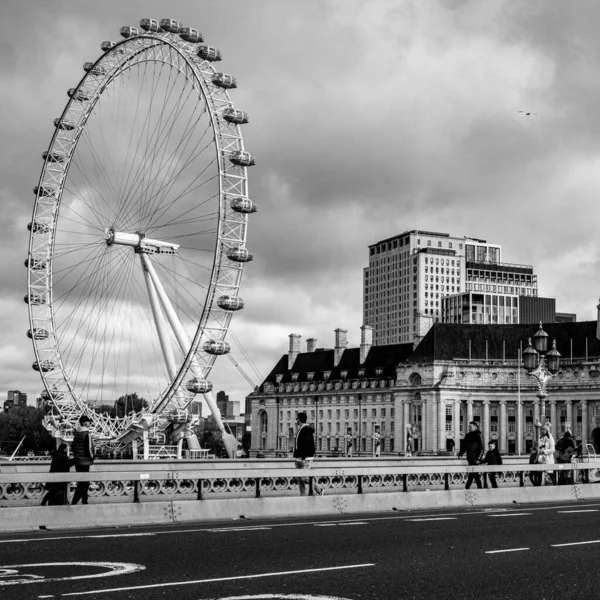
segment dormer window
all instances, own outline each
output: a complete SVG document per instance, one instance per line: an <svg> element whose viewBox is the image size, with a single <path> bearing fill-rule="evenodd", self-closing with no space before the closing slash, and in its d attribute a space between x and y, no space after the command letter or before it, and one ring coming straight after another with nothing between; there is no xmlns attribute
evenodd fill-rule
<svg viewBox="0 0 600 600"><path fill-rule="evenodd" d="M312 381L315 374L315 372L307 372L307 379L308 381Z"/></svg>
<svg viewBox="0 0 600 600"><path fill-rule="evenodd" d="M340 374L341 374L341 377L344 381L347 378L348 372L347 370L342 370Z"/></svg>
<svg viewBox="0 0 600 600"><path fill-rule="evenodd" d="M360 369L359 368L358 373L359 378L363 378L365 374L366 370L364 369Z"/></svg>
<svg viewBox="0 0 600 600"><path fill-rule="evenodd" d="M296 373L291 373L291 376L292 382L296 382L298 379L299 373L295 372Z"/></svg>
<svg viewBox="0 0 600 600"><path fill-rule="evenodd" d="M323 371L323 377L324 381L328 381L330 377L331 373L331 371Z"/></svg>
<svg viewBox="0 0 600 600"><path fill-rule="evenodd" d="M281 383L284 375L283 374L280 374L276 375L276 383Z"/></svg>
<svg viewBox="0 0 600 600"><path fill-rule="evenodd" d="M381 376L383 373L383 368L376 368L376 374L377 376Z"/></svg>

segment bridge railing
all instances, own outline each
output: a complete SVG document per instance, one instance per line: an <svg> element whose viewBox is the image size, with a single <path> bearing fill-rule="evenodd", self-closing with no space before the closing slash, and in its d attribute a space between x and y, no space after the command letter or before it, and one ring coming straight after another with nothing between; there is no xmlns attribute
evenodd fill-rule
<svg viewBox="0 0 600 600"><path fill-rule="evenodd" d="M297 470L288 459L273 464L241 465L232 461L226 464L215 463L204 466L194 462L166 461L121 464L117 463L94 465L89 473L49 473L31 465L17 467L0 463L0 506L33 506L40 503L45 493L44 484L51 482L68 482L72 489L77 481L90 481L90 503L148 502L166 500L204 500L228 498L243 498L299 496L298 477L308 478L310 496L316 483L328 495L376 494L464 489L469 473L480 473L484 486L488 487L489 475L494 472L497 485L502 488L534 487L538 482L547 485L578 485L600 482L600 462L571 463L550 465L513 464L498 466L466 466L462 464L442 464L397 465L392 462L382 463L339 462L321 466L318 461L310 470Z"/></svg>

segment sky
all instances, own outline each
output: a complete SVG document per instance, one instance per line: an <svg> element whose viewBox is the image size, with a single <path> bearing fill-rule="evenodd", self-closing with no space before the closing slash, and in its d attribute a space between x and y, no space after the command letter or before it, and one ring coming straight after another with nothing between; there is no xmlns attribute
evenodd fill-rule
<svg viewBox="0 0 600 600"><path fill-rule="evenodd" d="M368 244L415 228L480 238L503 246L503 262L534 265L541 297L555 297L558 312L575 312L579 320L595 320L600 278L600 239L596 232L600 217L600 43L597 33L600 5L593 0L571 2L479 0L246 0L144 1L5 0L0 25L0 223L4 235L0 236L0 395L13 388L35 397L41 390L40 376L30 367L34 359L25 302L28 232L37 181L53 130L52 121L66 106L66 90L80 81L83 63L100 57L102 40L118 40L121 25L137 26L141 17L172 18L203 31L206 41L224 53L219 68L237 77L239 87L231 93L236 106L250 113L250 123L243 128L245 146L258 160L249 171L249 195L259 206L248 227L248 246L256 257L245 269L240 295L247 306L232 318L232 354L256 385L265 377L288 348L290 332L318 339L317 346L332 347L336 327L347 329L350 347L359 345L362 320L362 269L368 264ZM220 358L210 377L215 387L241 402L252 388L228 360Z"/></svg>

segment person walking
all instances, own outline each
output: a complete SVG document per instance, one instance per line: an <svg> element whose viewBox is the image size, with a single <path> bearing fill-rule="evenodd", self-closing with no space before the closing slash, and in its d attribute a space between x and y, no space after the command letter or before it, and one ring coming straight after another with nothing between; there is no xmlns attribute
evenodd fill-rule
<svg viewBox="0 0 600 600"><path fill-rule="evenodd" d="M468 426L468 432L465 436L463 445L458 456L461 457L466 453L466 458L469 465L473 466L479 463L483 450L483 440L479 429L475 421L471 421ZM474 480L479 490L482 487L479 473L470 472L468 476L465 488L469 490Z"/></svg>
<svg viewBox="0 0 600 600"><path fill-rule="evenodd" d="M310 469L313 461L315 452L314 435L314 431L311 427L307 425L307 414L304 412L299 412L296 419L298 428L294 453L295 463L296 468L301 469ZM298 477L298 482L300 494L302 496L306 495L306 487L308 483L308 477ZM323 495L325 491L314 482L314 491L319 495Z"/></svg>
<svg viewBox="0 0 600 600"><path fill-rule="evenodd" d="M501 455L495 441L490 441L488 444L488 450L482 462L488 465L501 465L503 464ZM496 472L487 473L487 475L493 489L498 487L496 480ZM484 472L484 479L486 475Z"/></svg>
<svg viewBox="0 0 600 600"><path fill-rule="evenodd" d="M533 486L540 486L543 473L539 471L530 471L528 474L530 480ZM534 445L531 452L529 460L529 464L538 464L538 459L540 455L539 451L539 447Z"/></svg>
<svg viewBox="0 0 600 600"><path fill-rule="evenodd" d="M46 493L42 501L41 505L61 505L68 504L67 496L68 482L50 482L45 484ZM67 453L68 444L61 443L53 454L49 472L52 473L64 473L69 472L74 463L74 459L70 458Z"/></svg>
<svg viewBox="0 0 600 600"><path fill-rule="evenodd" d="M90 472L90 467L94 461L94 448L92 439L88 427L90 420L88 416L82 415L79 420L79 425L75 433L71 448L74 456L75 468L77 472ZM71 504L75 505L81 500L82 504L88 504L88 494L90 481L79 481L74 495Z"/></svg>
<svg viewBox="0 0 600 600"><path fill-rule="evenodd" d="M555 451L555 441L548 428L545 426L540 431L538 463L543 464L555 464L555 459L554 455ZM555 472L551 470L549 474L552 484L555 484ZM544 472L541 479L541 485L545 485L545 478L546 472Z"/></svg>

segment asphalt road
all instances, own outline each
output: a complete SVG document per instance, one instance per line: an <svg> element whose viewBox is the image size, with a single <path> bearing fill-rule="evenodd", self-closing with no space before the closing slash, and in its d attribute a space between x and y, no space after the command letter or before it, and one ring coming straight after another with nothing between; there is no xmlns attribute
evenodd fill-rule
<svg viewBox="0 0 600 600"><path fill-rule="evenodd" d="M573 503L516 506L488 509L398 512L310 519L237 520L224 523L198 523L193 525L38 532L23 534L0 534L0 598L9 600L53 598L96 599L139 599L176 598L180 600L198 600L234 598L308 600L315 598L392 600L414 599L549 599L571 600L598 597L597 555L600 551L600 503Z"/></svg>

